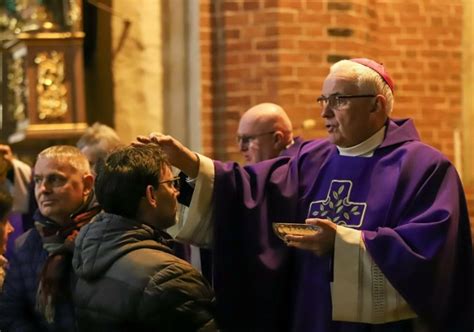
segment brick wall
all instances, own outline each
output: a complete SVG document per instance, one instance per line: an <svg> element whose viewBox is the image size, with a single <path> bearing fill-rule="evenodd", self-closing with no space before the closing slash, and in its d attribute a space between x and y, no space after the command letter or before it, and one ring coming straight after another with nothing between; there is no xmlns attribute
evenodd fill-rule
<svg viewBox="0 0 474 332"><path fill-rule="evenodd" d="M395 105L393 117L412 117L424 141L440 150L454 161L454 144L453 133L461 120L462 6L459 0L448 1L440 0L364 0L342 1L295 0L201 0L202 86L204 152L216 158L240 160L234 138L240 114L256 103L267 101L278 103L286 109L299 133L308 138L325 136L318 108L315 101L331 63L343 58L354 57L370 57L384 63L395 80ZM299 126L308 118L317 119L317 128L303 132ZM473 189L467 188L471 211L474 213Z"/></svg>

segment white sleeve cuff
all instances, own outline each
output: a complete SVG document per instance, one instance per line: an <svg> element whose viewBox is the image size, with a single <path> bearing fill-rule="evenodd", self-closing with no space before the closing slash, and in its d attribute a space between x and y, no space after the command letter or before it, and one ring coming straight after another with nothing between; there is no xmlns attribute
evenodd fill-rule
<svg viewBox="0 0 474 332"><path fill-rule="evenodd" d="M212 203L214 183L214 176L215 174L213 161L209 158L199 154L200 163L198 175L196 179L196 184L189 208L186 219L181 229L176 236L177 240L202 247L210 247L213 239L213 226L212 222L213 208Z"/></svg>
<svg viewBox="0 0 474 332"><path fill-rule="evenodd" d="M334 253L334 280L332 286L333 320L378 324L413 318L417 316L406 302L390 283L368 253L362 238L362 231L342 226L337 226Z"/></svg>

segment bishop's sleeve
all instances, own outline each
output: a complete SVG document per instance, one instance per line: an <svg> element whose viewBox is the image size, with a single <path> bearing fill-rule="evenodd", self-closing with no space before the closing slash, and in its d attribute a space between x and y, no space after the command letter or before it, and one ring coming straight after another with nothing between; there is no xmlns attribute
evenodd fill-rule
<svg viewBox="0 0 474 332"><path fill-rule="evenodd" d="M378 324L413 318L417 316L403 298L386 278L380 269L374 262L367 251L362 238L362 231L338 225L335 242L334 259L334 278L331 289L333 320L342 321Z"/></svg>
<svg viewBox="0 0 474 332"><path fill-rule="evenodd" d="M212 222L213 208L212 204L213 198L214 176L214 165L211 159L202 155L199 155L200 164L199 169L199 173L196 179L195 186L186 220L184 220L182 229L176 235L177 240L201 247L210 247L213 240L213 226Z"/></svg>

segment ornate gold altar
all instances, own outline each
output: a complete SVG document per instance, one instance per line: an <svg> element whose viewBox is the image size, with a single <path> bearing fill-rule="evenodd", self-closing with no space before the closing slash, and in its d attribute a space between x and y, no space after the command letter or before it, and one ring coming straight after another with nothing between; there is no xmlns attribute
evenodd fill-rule
<svg viewBox="0 0 474 332"><path fill-rule="evenodd" d="M39 145L53 144L59 141L75 140L87 126L85 117L83 53L83 42L84 34L81 30L81 5L79 0L69 0L39 1L33 0L13 1L3 0L6 5L10 4L10 12L3 14L8 16L0 19L0 27L3 22L2 54L1 131L0 139L9 144L34 145L41 141L45 143Z"/></svg>

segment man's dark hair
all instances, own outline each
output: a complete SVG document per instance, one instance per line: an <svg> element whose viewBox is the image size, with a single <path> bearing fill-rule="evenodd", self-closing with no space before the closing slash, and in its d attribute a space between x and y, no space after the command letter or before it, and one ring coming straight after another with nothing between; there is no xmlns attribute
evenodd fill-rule
<svg viewBox="0 0 474 332"><path fill-rule="evenodd" d="M105 161L99 161L96 167L97 175L95 182L95 191L97 199L104 210L106 212L129 218L135 218L141 198L144 197L147 185L151 185L157 188L163 167L170 165L164 154L158 146L154 145L145 145L143 146L129 146L117 149L108 156Z"/></svg>
<svg viewBox="0 0 474 332"><path fill-rule="evenodd" d="M1 192L0 190L0 221L2 221L7 217L11 210L13 206L13 199L11 195L9 193L2 190Z"/></svg>

